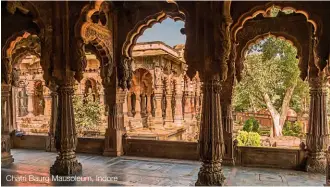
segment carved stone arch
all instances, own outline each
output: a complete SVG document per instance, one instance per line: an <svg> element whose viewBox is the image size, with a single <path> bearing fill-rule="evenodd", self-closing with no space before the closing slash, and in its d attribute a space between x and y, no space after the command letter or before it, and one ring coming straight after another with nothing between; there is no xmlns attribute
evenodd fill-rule
<svg viewBox="0 0 330 187"><path fill-rule="evenodd" d="M136 43L137 39L141 36L146 29L151 28L154 24L159 23L160 23L167 18L170 18L177 22L179 20L184 21L185 19L185 14L182 12L178 10L177 12L170 12L162 11L155 14L147 17L141 21L136 24L133 29L129 32L123 45L122 51L122 55L126 57L131 59L132 57L132 53L133 47Z"/></svg>
<svg viewBox="0 0 330 187"><path fill-rule="evenodd" d="M271 8L275 7L280 9L281 11L286 10L292 10L296 13L304 15L307 21L308 22L312 24L314 28L313 32L314 36L320 36L322 32L322 22L320 18L316 15L311 13L311 11L306 7L298 3L294 2L277 2L273 1L275 2L270 2L260 6L257 6L253 8L249 11L241 15L238 20L233 26L231 30L231 34L234 41L234 42L238 41L236 39L237 32L242 29L247 21L252 19L256 17L257 15L261 14L266 15Z"/></svg>
<svg viewBox="0 0 330 187"><path fill-rule="evenodd" d="M300 76L302 80L305 80L307 76L308 72L308 62L309 56L302 56L304 55L302 46L301 45L297 39L297 38L293 36L286 33L280 32L269 32L259 35L256 36L247 42L246 43L242 43L240 47L237 48L237 52L238 56L237 56L235 61L237 80L240 81L241 79L241 74L243 70L244 66L243 62L245 59L246 53L251 46L269 37L273 37L277 38L282 39L290 43L297 51L297 58L299 59L298 66L300 70ZM307 52L309 51L304 51L305 52L309 53Z"/></svg>
<svg viewBox="0 0 330 187"><path fill-rule="evenodd" d="M83 72L87 65L87 61L85 55L85 45L90 44L94 47L97 57L100 61L101 72L101 76L103 85L109 85L114 66L113 61L113 34L109 25L110 23L108 15L110 10L109 3L100 1L96 1L98 2L91 3L85 6L82 10L80 17L77 22L75 26L75 42L76 50L74 56L74 60L75 64L73 70L76 72L75 77L78 81L82 80L83 76ZM107 20L105 25L100 22L95 23L95 20L92 19L92 16L96 13L101 11L105 12L106 18Z"/></svg>
<svg viewBox="0 0 330 187"><path fill-rule="evenodd" d="M23 32L16 33L9 38L6 42L3 49L2 50L2 68L4 68L4 72L2 76L4 82L8 84L16 84L18 80L12 80L14 79L18 79L18 77L17 72L14 72L14 65L15 67L19 61L25 56L29 54L32 54L37 56L40 57L41 48L40 44L40 40L38 36L34 34L32 34L26 31L21 31Z"/></svg>

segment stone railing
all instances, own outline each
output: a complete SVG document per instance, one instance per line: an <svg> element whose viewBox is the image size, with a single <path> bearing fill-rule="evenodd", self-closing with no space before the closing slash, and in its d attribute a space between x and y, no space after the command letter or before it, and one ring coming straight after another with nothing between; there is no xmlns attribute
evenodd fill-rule
<svg viewBox="0 0 330 187"><path fill-rule="evenodd" d="M124 151L125 155L131 156L152 157L162 158L175 159L196 160L200 159L199 158L197 142L170 141L150 140L134 139L128 138L124 140Z"/></svg>
<svg viewBox="0 0 330 187"><path fill-rule="evenodd" d="M304 170L306 162L306 158L307 154L306 150L297 148L288 148L266 147L251 147L239 146L235 148L235 164L248 167L259 167L276 168L291 169L300 170Z"/></svg>
<svg viewBox="0 0 330 187"><path fill-rule="evenodd" d="M307 155L305 149L293 148L260 147L251 147L240 146L234 147L235 153L235 165L239 165L249 167L256 167L279 168L300 170L304 170ZM172 159L195 160L199 160L198 146L198 142L168 141L135 139L123 137L124 153L128 156L151 157ZM46 150L46 141L48 140L48 136L34 135L25 135L21 137L12 136L13 148L20 148L31 149ZM78 138L78 143L76 151L79 153L83 153L102 154L104 149L104 139L100 138Z"/></svg>
<svg viewBox="0 0 330 187"><path fill-rule="evenodd" d="M24 135L20 137L13 135L12 138L12 148L29 149L42 150L46 150L46 145L49 140L48 136L42 135ZM76 150L76 152L81 153L103 154L104 144L104 138L90 138L78 137L78 142Z"/></svg>

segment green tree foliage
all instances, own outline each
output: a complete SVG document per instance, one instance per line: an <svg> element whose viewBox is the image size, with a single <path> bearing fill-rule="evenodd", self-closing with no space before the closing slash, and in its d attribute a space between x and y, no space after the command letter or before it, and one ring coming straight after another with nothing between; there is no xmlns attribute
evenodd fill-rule
<svg viewBox="0 0 330 187"><path fill-rule="evenodd" d="M93 97L90 93L89 95L83 98L83 97L75 95L73 96L73 100L74 114L76 127L78 134L82 135L85 131L99 131L99 127L101 122L101 106L99 102L97 101L93 101Z"/></svg>
<svg viewBox="0 0 330 187"><path fill-rule="evenodd" d="M245 122L243 126L243 131L252 132L257 132L258 134L259 130L259 126L260 126L258 121L254 118L252 117L247 120Z"/></svg>
<svg viewBox="0 0 330 187"><path fill-rule="evenodd" d="M297 122L297 121L293 123L289 121L288 121L284 124L283 131L284 132L282 132L284 136L294 136L299 137L303 135L302 129L302 125L301 122Z"/></svg>
<svg viewBox="0 0 330 187"><path fill-rule="evenodd" d="M281 135L287 111L291 107L298 112L303 111L306 99L308 104L308 84L299 78L300 71L298 67L297 52L295 48L287 41L270 37L251 47L245 57L244 65L243 78L241 82L235 86L234 97L234 101L233 105L236 111L252 111L256 112L261 109L266 108L270 111L274 122L274 128L277 128L278 135Z"/></svg>
<svg viewBox="0 0 330 187"><path fill-rule="evenodd" d="M238 146L260 146L260 135L258 133L254 132L238 131L238 135L237 138L238 142Z"/></svg>

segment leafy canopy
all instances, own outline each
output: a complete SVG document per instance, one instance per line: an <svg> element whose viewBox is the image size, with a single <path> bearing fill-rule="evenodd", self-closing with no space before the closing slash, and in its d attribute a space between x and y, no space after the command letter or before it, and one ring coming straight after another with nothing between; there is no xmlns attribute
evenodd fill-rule
<svg viewBox="0 0 330 187"><path fill-rule="evenodd" d="M78 95L74 95L73 98L73 103L76 127L79 134L83 134L86 131L99 131L99 127L101 123L101 106L99 102L98 101L94 101L93 98L92 94L90 94L85 97L84 98Z"/></svg>
<svg viewBox="0 0 330 187"><path fill-rule="evenodd" d="M278 111L280 110L286 91L290 86L295 86L295 88L290 105L296 111L302 109L302 98L308 97L308 84L299 78L300 71L298 67L297 51L290 43L284 40L270 37L254 45L249 49L245 58L244 65L243 78L241 82L235 86L234 99L234 106L236 111L242 111L266 108L263 96L263 94L268 94L271 99L274 106Z"/></svg>

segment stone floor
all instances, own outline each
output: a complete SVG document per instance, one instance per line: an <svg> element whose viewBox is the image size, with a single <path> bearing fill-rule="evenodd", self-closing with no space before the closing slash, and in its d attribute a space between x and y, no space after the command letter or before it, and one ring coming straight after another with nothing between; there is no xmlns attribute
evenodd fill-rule
<svg viewBox="0 0 330 187"><path fill-rule="evenodd" d="M114 158L85 154L78 154L78 158L83 167L83 173L75 180L85 180L85 182L80 181L72 182L61 182L53 180L68 180L61 178L52 178L49 173L49 168L53 163L56 157L56 153L32 150L14 149L12 151L15 161L13 165L8 168L1 168L1 186L16 185L22 186L30 185L37 186L60 185L71 186L80 185L97 186L114 185L118 186L127 185L150 185L173 186L181 186L194 185L199 171L200 162L164 159L144 158L130 157L126 156ZM230 186L241 185L254 185L275 186L279 185L284 186L322 186L325 181L325 176L320 174L309 174L305 172L286 170L238 167L224 167L224 172L227 179L225 184Z"/></svg>

